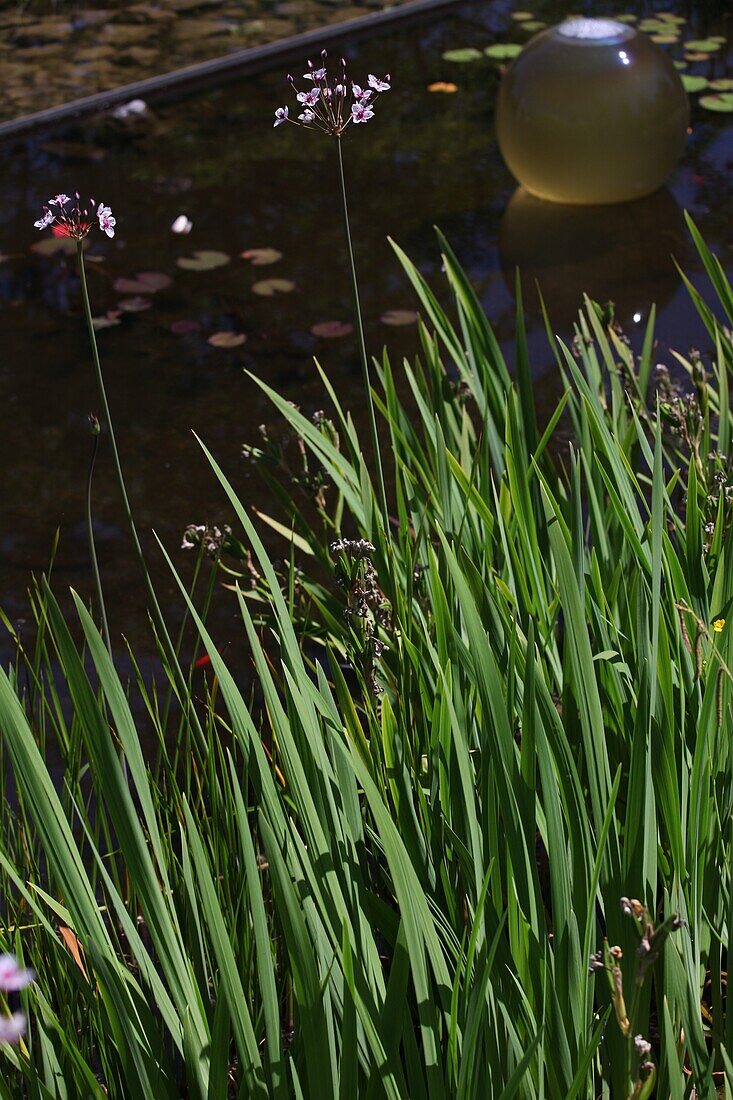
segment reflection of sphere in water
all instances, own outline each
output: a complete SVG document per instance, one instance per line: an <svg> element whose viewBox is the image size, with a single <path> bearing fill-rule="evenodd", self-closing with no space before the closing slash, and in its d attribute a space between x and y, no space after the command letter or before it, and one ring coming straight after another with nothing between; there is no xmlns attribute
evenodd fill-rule
<svg viewBox="0 0 733 1100"><path fill-rule="evenodd" d="M642 197L658 189L678 162L684 146L689 116L688 100L678 73L665 53L645 35L622 23L607 19L570 19L537 35L510 66L500 86L496 117L497 140L509 169L528 191L546 200L564 203L613 203Z"/></svg>
<svg viewBox="0 0 733 1100"><path fill-rule="evenodd" d="M622 323L654 303L659 307L671 297L680 283L673 257L684 264L690 246L682 214L672 193L665 188L648 197L624 204L600 206L572 206L543 202L519 187L511 198L502 220L499 237L500 260L507 282L513 288L515 268L519 268L525 287L538 283L553 324L560 326L572 321L582 303L583 293L600 302L614 301Z"/></svg>

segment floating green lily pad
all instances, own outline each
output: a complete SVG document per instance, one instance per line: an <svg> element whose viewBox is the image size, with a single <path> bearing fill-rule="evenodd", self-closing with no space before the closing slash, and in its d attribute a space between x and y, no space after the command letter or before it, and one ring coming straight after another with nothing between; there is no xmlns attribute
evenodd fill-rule
<svg viewBox="0 0 733 1100"><path fill-rule="evenodd" d="M691 53L710 53L717 52L721 47L723 43L716 37L715 39L711 38L687 41L684 48Z"/></svg>
<svg viewBox="0 0 733 1100"><path fill-rule="evenodd" d="M521 24L520 29L532 33L537 32L546 28L547 24L544 22L536 20L530 20L532 21L525 22Z"/></svg>
<svg viewBox="0 0 733 1100"><path fill-rule="evenodd" d="M682 76L682 82L685 89L688 93L696 93L701 91L708 86L708 82L705 77L686 74Z"/></svg>
<svg viewBox="0 0 733 1100"><path fill-rule="evenodd" d="M520 22L524 22L529 21L533 19L533 13L526 11L518 11L511 13L511 18L515 20Z"/></svg>
<svg viewBox="0 0 733 1100"><path fill-rule="evenodd" d="M686 23L686 18L676 14L668 12L661 12L656 15L656 19L662 20L671 24L682 25Z"/></svg>
<svg viewBox="0 0 733 1100"><path fill-rule="evenodd" d="M681 70L688 68L688 62L683 60L675 60L673 63L676 69Z"/></svg>
<svg viewBox="0 0 733 1100"><path fill-rule="evenodd" d="M450 62L461 63L466 63L478 60L481 56L481 52L477 49L473 47L467 47L448 50L443 53L443 59Z"/></svg>
<svg viewBox="0 0 733 1100"><path fill-rule="evenodd" d="M664 34L660 33L651 35L651 41L661 45L669 45L677 43L679 39L678 35L672 34Z"/></svg>
<svg viewBox="0 0 733 1100"><path fill-rule="evenodd" d="M617 22L630 23L636 22L638 17L632 13L625 13L614 16L614 17Z"/></svg>
<svg viewBox="0 0 733 1100"><path fill-rule="evenodd" d="M733 112L733 93L729 92L714 95L704 96L698 101L700 105L706 109L711 111L728 113Z"/></svg>
<svg viewBox="0 0 733 1100"><path fill-rule="evenodd" d="M638 29L646 33L663 32L671 30L668 24L661 20L654 18L647 18L638 23Z"/></svg>
<svg viewBox="0 0 733 1100"><path fill-rule="evenodd" d="M726 92L733 91L733 79L729 78L717 78L719 79L712 80L708 82L710 89L716 92Z"/></svg>
<svg viewBox="0 0 733 1100"><path fill-rule="evenodd" d="M685 55L686 60L691 62L708 61L711 59L711 54L704 52L686 52Z"/></svg>
<svg viewBox="0 0 733 1100"><path fill-rule="evenodd" d="M199 250L194 252L192 257L182 257L177 260L177 265L183 269L198 272L212 270L230 263L230 257L225 253L214 250Z"/></svg>
<svg viewBox="0 0 733 1100"><path fill-rule="evenodd" d="M512 43L498 43L488 47L484 51L485 55L495 60L508 60L514 58L521 52L523 48L520 44Z"/></svg>

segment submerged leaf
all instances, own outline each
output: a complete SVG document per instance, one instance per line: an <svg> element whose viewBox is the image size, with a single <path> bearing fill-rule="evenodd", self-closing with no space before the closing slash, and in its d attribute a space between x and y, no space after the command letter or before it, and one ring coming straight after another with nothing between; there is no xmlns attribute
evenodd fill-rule
<svg viewBox="0 0 733 1100"><path fill-rule="evenodd" d="M154 293L171 285L172 279L163 273L155 272L137 274L134 279L122 277L115 280L113 286L116 291L125 294L145 294Z"/></svg>

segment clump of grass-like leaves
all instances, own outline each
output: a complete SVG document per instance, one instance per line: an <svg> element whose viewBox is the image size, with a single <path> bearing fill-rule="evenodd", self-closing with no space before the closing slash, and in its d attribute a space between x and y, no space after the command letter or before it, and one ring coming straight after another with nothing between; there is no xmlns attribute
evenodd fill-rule
<svg viewBox="0 0 733 1100"><path fill-rule="evenodd" d="M332 412L314 422L262 384L308 455L305 504L266 467L281 513L263 519L289 541L289 566L276 571L244 502L204 447L233 514L246 565L235 594L256 683L254 706L183 585L179 588L211 662L207 697L197 703L203 738L190 728L190 705L173 712L139 677L135 713L94 621L77 597L82 650L46 583L34 593L36 647L0 676L0 745L18 794L1 811L0 868L4 924L0 945L36 971L25 1042L5 1049L0 1096L222 1100L229 1097L384 1098L484 1098L707 1097L733 1085L733 1013L727 1012L727 949L733 921L731 699L733 552L728 378L733 359L730 334L696 295L716 352L709 368L698 355L679 360L687 388L654 370L653 314L640 358L589 301L579 318L573 348L555 344L566 390L547 426L536 424L520 305L514 382L478 301L445 241L441 241L453 320L399 249L422 310L419 358L397 374L385 356L375 397L391 439L394 522L389 538L351 417L323 378ZM733 293L716 262L697 239L721 308L733 326ZM563 450L555 440L559 422L572 425L572 443ZM51 743L62 760L54 783L45 755ZM155 766L142 755L151 738L160 745Z"/></svg>

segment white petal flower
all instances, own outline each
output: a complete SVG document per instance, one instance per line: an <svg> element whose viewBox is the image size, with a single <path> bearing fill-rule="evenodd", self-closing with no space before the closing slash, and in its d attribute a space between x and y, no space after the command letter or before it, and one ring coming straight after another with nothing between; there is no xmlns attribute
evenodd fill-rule
<svg viewBox="0 0 733 1100"><path fill-rule="evenodd" d="M389 90L391 86L388 80L382 80L378 78L373 74L369 74L368 79L369 86L378 92L383 92Z"/></svg>
<svg viewBox="0 0 733 1100"><path fill-rule="evenodd" d="M366 122L374 116L374 111L369 105L362 102L353 103L351 110L352 118L355 124L364 123Z"/></svg>
<svg viewBox="0 0 733 1100"><path fill-rule="evenodd" d="M0 992L16 992L30 985L34 980L34 974L32 970L20 967L15 956L9 953L0 955Z"/></svg>
<svg viewBox="0 0 733 1100"><path fill-rule="evenodd" d="M171 226L171 231L177 234L189 234L192 228L192 223L186 215L180 214L174 221Z"/></svg>
<svg viewBox="0 0 733 1100"><path fill-rule="evenodd" d="M48 200L48 205L55 205L62 206L71 201L69 196L63 193L61 193Z"/></svg>
<svg viewBox="0 0 733 1100"><path fill-rule="evenodd" d="M289 108L286 106L276 109L275 114L275 120L274 127L276 127L287 121L288 121L289 112Z"/></svg>
<svg viewBox="0 0 733 1100"><path fill-rule="evenodd" d="M0 1016L0 1042L15 1044L21 1039L25 1032L26 1028L26 1020L23 1012L15 1012L12 1016L8 1017Z"/></svg>
<svg viewBox="0 0 733 1100"><path fill-rule="evenodd" d="M55 219L55 215L52 211L48 210L40 219L34 222L34 226L40 230L47 228Z"/></svg>
<svg viewBox="0 0 733 1100"><path fill-rule="evenodd" d="M306 109L303 113L298 116L299 120L305 125L311 124L315 119L315 114L311 109Z"/></svg>

